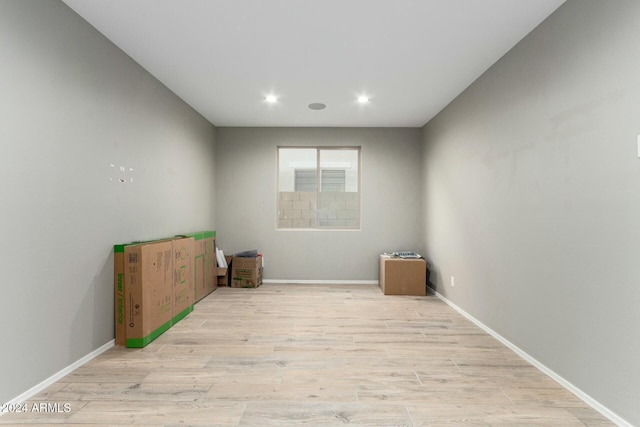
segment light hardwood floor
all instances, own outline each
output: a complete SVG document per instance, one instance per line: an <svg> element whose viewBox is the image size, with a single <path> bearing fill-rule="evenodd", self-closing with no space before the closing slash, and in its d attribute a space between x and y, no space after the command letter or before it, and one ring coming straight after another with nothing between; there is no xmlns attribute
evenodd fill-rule
<svg viewBox="0 0 640 427"><path fill-rule="evenodd" d="M569 392L447 306L435 297L384 296L375 285L267 285L254 289L220 288L196 305L195 311L144 349L113 348L73 372L28 402L28 413L10 413L0 417L0 425L86 425L199 426L238 425L248 426L325 425L437 426L441 425L580 426L613 425ZM32 411L33 403L58 403L59 413L40 413Z"/></svg>

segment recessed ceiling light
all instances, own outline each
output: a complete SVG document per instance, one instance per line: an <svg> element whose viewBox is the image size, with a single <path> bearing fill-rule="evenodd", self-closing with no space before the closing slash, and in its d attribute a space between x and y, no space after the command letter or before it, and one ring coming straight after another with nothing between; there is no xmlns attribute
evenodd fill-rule
<svg viewBox="0 0 640 427"><path fill-rule="evenodd" d="M322 103L312 103L308 105L308 108L314 110L321 110L326 108L326 105Z"/></svg>
<svg viewBox="0 0 640 427"><path fill-rule="evenodd" d="M268 95L265 97L265 101L268 103L276 103L278 100L277 96L273 95Z"/></svg>
<svg viewBox="0 0 640 427"><path fill-rule="evenodd" d="M369 102L370 98L367 96L362 95L357 98L357 102L361 104L365 104Z"/></svg>

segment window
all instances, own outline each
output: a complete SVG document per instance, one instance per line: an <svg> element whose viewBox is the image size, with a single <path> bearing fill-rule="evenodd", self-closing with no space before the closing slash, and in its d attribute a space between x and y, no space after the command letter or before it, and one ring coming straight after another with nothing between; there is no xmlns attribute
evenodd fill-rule
<svg viewBox="0 0 640 427"><path fill-rule="evenodd" d="M278 229L360 229L360 147L315 147L311 148L285 147L278 147Z"/></svg>

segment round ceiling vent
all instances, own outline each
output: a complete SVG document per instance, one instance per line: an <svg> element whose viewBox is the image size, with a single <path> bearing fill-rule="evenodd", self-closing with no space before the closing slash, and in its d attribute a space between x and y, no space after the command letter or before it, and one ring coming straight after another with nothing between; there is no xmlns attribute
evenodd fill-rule
<svg viewBox="0 0 640 427"><path fill-rule="evenodd" d="M322 103L312 103L308 105L308 108L314 110L321 110L326 108L326 105Z"/></svg>

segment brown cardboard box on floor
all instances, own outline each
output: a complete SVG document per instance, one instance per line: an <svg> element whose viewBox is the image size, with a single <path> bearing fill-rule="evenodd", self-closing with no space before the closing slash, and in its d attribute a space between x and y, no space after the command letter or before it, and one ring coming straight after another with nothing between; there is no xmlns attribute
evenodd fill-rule
<svg viewBox="0 0 640 427"><path fill-rule="evenodd" d="M173 240L160 241L124 246L124 252L126 269L125 274L125 295L126 347L143 347L171 327L172 320L173 278L174 273L172 260L173 246Z"/></svg>
<svg viewBox="0 0 640 427"><path fill-rule="evenodd" d="M193 257L195 241L193 237L186 237L173 239L172 258L173 269L172 292L172 324L176 323L192 311L195 300L195 290L193 274L194 266Z"/></svg>
<svg viewBox="0 0 640 427"><path fill-rule="evenodd" d="M258 288L262 283L263 266L262 265L262 256L258 255L256 258L250 258L238 257L234 256L231 263L231 287L236 288Z"/></svg>
<svg viewBox="0 0 640 427"><path fill-rule="evenodd" d="M215 242L216 231L203 231L205 232L189 233L184 236L194 238L194 251L193 255L194 265L193 270L194 290L195 288L194 302L198 302L217 288L216 271Z"/></svg>
<svg viewBox="0 0 640 427"><path fill-rule="evenodd" d="M216 231L208 231L202 233L204 242L204 268L205 268L204 272L205 286L207 295L216 290L217 288L217 264L215 248L216 242L215 244Z"/></svg>
<svg viewBox="0 0 640 427"><path fill-rule="evenodd" d="M126 264L125 261L125 247L130 244L118 244L114 246L114 294L115 344L121 346L126 346L126 337L125 300L126 302L125 279Z"/></svg>
<svg viewBox="0 0 640 427"><path fill-rule="evenodd" d="M426 295L426 272L427 268L425 259L405 259L382 255L380 257L379 285L384 295L409 295L422 296Z"/></svg>

